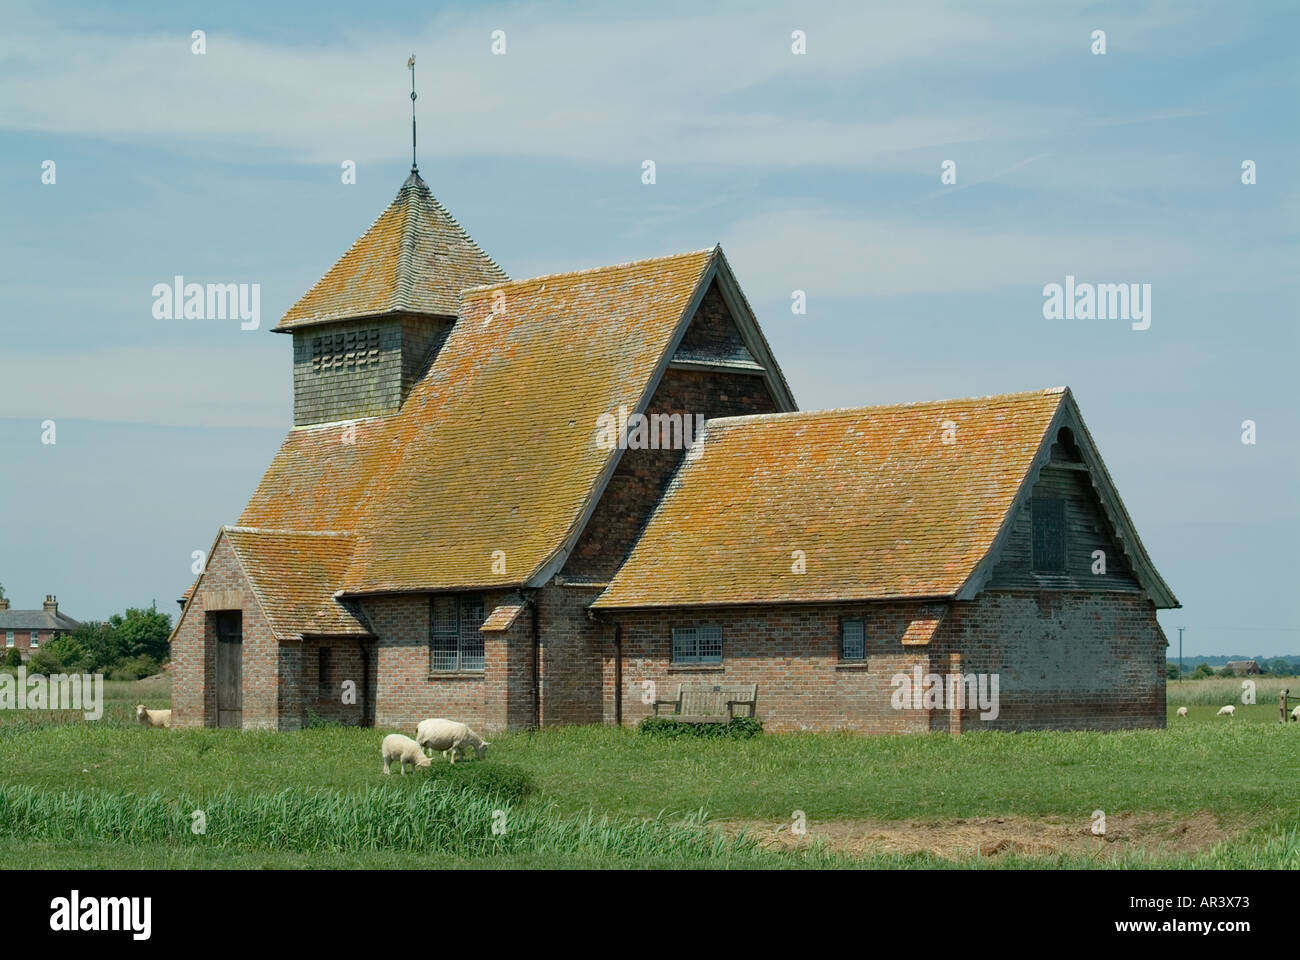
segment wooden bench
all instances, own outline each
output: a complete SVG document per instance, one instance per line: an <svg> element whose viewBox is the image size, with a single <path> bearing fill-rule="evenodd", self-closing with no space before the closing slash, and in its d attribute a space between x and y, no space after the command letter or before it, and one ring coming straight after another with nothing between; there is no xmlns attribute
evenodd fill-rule
<svg viewBox="0 0 1300 960"><path fill-rule="evenodd" d="M747 716L754 717L756 708L756 684L732 684L680 683L675 698L666 700L656 700L653 705L655 717L664 716L685 723L727 723L736 716L736 706L747 708ZM672 707L672 713L661 714L660 707Z"/></svg>

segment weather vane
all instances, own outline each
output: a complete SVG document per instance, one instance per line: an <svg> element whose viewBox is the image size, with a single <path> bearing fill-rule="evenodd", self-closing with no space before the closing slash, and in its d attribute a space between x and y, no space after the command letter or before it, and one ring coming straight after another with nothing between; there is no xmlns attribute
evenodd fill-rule
<svg viewBox="0 0 1300 960"><path fill-rule="evenodd" d="M417 96L415 89L415 80L414 76L415 64L415 55L413 52L408 60L407 65L411 73L411 91L410 95L412 110L412 173L417 172L416 159L416 130L415 103Z"/></svg>

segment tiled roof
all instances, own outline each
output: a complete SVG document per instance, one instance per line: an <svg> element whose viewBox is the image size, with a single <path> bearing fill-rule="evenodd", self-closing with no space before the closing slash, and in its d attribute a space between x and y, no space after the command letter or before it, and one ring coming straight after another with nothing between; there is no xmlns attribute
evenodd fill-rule
<svg viewBox="0 0 1300 960"><path fill-rule="evenodd" d="M527 602L521 598L514 598L498 605L488 616L480 628L481 632L502 632L508 630L527 606Z"/></svg>
<svg viewBox="0 0 1300 960"><path fill-rule="evenodd" d="M459 292L465 288L508 280L507 275L470 237L433 196L418 173L412 172L390 205L327 273L291 307L274 329L282 331L328 321L398 312L421 313L455 317Z"/></svg>
<svg viewBox="0 0 1300 960"><path fill-rule="evenodd" d="M923 604L917 611L901 640L902 645L926 645L930 642L946 614L948 609L947 604Z"/></svg>
<svg viewBox="0 0 1300 960"><path fill-rule="evenodd" d="M1065 395L1064 388L991 397L877 407L716 419L709 422L703 443L689 454L626 563L592 606L599 608L941 597L956 595L991 547Z"/></svg>
<svg viewBox="0 0 1300 960"><path fill-rule="evenodd" d="M369 636L369 631L348 606L333 597L355 547L355 539L347 534L307 533L227 527L225 533L275 634L280 638L308 635L346 636Z"/></svg>
<svg viewBox="0 0 1300 960"><path fill-rule="evenodd" d="M0 630L56 630L63 631L70 630L80 625L78 621L61 613L50 613L43 609L31 610L10 610L0 610Z"/></svg>
<svg viewBox="0 0 1300 960"><path fill-rule="evenodd" d="M347 532L356 535L356 548L346 575L334 585L352 593L504 586L523 583L557 554L578 525L616 453L595 444L598 418L624 404L635 408L662 362L714 255L708 250L603 268L465 290L458 319L435 361L395 416L293 430L287 438L240 519L240 525L263 528Z"/></svg>

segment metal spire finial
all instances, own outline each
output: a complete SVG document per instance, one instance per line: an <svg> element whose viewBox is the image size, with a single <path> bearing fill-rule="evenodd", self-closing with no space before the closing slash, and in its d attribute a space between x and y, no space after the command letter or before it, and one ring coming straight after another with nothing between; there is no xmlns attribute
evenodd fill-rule
<svg viewBox="0 0 1300 960"><path fill-rule="evenodd" d="M412 87L410 95L412 110L412 165L411 169L412 173L418 173L416 162L416 130L415 103L417 96L415 89L415 56L413 52L408 60L407 65L411 72L411 81Z"/></svg>

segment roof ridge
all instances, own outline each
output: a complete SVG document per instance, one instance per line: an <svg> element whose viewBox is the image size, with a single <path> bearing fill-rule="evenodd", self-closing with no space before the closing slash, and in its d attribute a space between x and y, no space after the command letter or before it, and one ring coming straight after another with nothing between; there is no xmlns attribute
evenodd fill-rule
<svg viewBox="0 0 1300 960"><path fill-rule="evenodd" d="M456 229L465 242L479 253L503 274L508 280L509 275L491 255L486 252L459 222L457 218L445 207L441 203L424 181L421 179L416 189L422 187L424 192L438 210Z"/></svg>
<svg viewBox="0 0 1300 960"><path fill-rule="evenodd" d="M818 419L852 415L868 412L897 410L985 400L1021 399L1064 394L1069 390L1068 386L1041 389L980 396L962 397L923 401L912 401L888 404L869 405L743 415L710 418L709 422L724 425L743 422L806 419Z"/></svg>
<svg viewBox="0 0 1300 960"><path fill-rule="evenodd" d="M478 285L461 289L460 295L463 299L468 294L495 291L507 286L521 286L533 283L575 277L592 275L632 267L637 267L711 253L719 249L716 245L714 247L663 255L590 268L539 275L527 278L514 279L499 283Z"/></svg>
<svg viewBox="0 0 1300 960"><path fill-rule="evenodd" d="M388 300L389 311L410 309L410 302L415 280L413 265L416 241L414 222L416 218L414 206L408 199L401 207L402 220L396 261L394 266L393 289ZM409 180L403 185L394 201L396 203L409 188L419 195L419 188Z"/></svg>
<svg viewBox="0 0 1300 960"><path fill-rule="evenodd" d="M233 533L261 534L285 536L317 536L342 538L349 537L355 537L356 533L349 531L322 531L300 530L280 528L271 528L251 527L227 524L222 527L223 531Z"/></svg>

